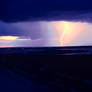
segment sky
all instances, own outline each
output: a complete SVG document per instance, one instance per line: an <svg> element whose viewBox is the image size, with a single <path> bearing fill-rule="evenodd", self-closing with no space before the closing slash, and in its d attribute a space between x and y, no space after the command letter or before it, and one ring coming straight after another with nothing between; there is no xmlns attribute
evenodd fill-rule
<svg viewBox="0 0 92 92"><path fill-rule="evenodd" d="M2 22L1 20L0 25L0 32L1 30L0 37L0 47L51 47L62 46L60 47L65 46L87 46L92 45L92 24L87 22L75 21L76 22L72 21L39 21L31 22L33 21L24 22L8 23Z"/></svg>
<svg viewBox="0 0 92 92"><path fill-rule="evenodd" d="M67 11L78 11L76 12L80 13L80 11L92 11L92 0L0 0L0 20L7 22L11 22L20 21L29 20L29 18L32 20L42 19L47 20L48 18L49 17L53 17L51 16L55 17L58 16L62 14L62 12ZM56 12L60 11L60 13L58 13ZM56 14L51 13L53 12Z"/></svg>
<svg viewBox="0 0 92 92"><path fill-rule="evenodd" d="M92 38L92 4L91 6L92 1L90 0L6 0L0 0L0 47L39 47L58 46L71 46L92 45L91 36Z"/></svg>

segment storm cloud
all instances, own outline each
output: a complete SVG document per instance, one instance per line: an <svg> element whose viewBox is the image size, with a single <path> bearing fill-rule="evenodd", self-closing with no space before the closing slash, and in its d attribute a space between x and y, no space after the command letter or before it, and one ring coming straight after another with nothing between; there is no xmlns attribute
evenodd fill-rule
<svg viewBox="0 0 92 92"><path fill-rule="evenodd" d="M68 18L68 15L70 16L75 16L75 13L72 13L67 15L63 14L67 17L63 17L63 15L60 15L64 12L62 11L76 11L78 14L79 15L81 14L80 11L84 11L88 12L90 11L91 13L92 7L92 1L90 0L0 0L0 18L2 21L9 22L23 21L30 20L28 19L33 20L49 20L53 19L51 20L64 19L68 19L70 18L71 20L71 17ZM62 16L58 18L57 17L57 16ZM59 10L59 14L58 12Z"/></svg>
<svg viewBox="0 0 92 92"><path fill-rule="evenodd" d="M31 39L29 44L29 41L14 41L13 44L15 44L17 43L23 46L43 46L50 45L48 46L61 45L58 43L60 42L55 40L53 41L52 39L58 36L57 35L55 28L53 27L51 22L63 21L80 22L92 22L92 2L88 0L52 0L6 0L1 0L0 3L0 36L17 36L26 38L26 37ZM8 44L7 42L6 44ZM10 45L12 45L11 43Z"/></svg>
<svg viewBox="0 0 92 92"><path fill-rule="evenodd" d="M30 39L36 39L41 37L41 32L40 23L38 22L27 22L23 23L25 22L21 23L5 23L1 21L0 24L0 36L4 36L2 35L6 36L10 35L15 36L28 36L32 38Z"/></svg>
<svg viewBox="0 0 92 92"><path fill-rule="evenodd" d="M33 40L38 39L42 39L40 38L47 39L51 39L49 38L54 37L55 33L54 35L55 28L54 30L52 23L51 25L51 22L37 21L33 22L29 21L31 22L22 22L10 23L6 23L1 21L0 24L0 36L22 36L31 37L29 38Z"/></svg>

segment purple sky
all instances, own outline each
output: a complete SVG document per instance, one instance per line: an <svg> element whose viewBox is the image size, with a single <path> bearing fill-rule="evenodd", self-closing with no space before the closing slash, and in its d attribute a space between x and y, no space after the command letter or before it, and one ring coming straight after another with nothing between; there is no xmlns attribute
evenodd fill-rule
<svg viewBox="0 0 92 92"><path fill-rule="evenodd" d="M0 22L0 47L42 47L47 46L45 47L50 46L75 46L88 45L92 45L92 25L91 23L81 22L62 21L38 21L30 22L32 21L24 22L9 23L5 23L1 21ZM14 37L18 37L19 38L14 38ZM10 35L10 39L9 37Z"/></svg>

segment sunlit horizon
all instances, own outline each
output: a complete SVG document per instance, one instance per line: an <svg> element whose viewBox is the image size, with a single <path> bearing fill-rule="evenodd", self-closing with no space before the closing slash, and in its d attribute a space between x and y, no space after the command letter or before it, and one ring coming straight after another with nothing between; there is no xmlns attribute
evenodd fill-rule
<svg viewBox="0 0 92 92"><path fill-rule="evenodd" d="M34 22L36 23L31 22L15 23L12 24L12 23L7 26L11 25L10 26L10 29L12 25L12 30L7 31L7 30L6 28L6 32L11 35L9 35L5 36L7 35L1 35L0 38L0 48L2 47L6 48L7 47L57 47L74 46L91 46L92 44L92 24L90 23L84 22L80 22L64 21L55 21L45 22L42 21L38 22ZM13 27L16 27L16 31L15 29L14 32L16 33L10 33L13 29ZM13 35L18 34L15 36ZM37 26L35 25L38 24Z"/></svg>

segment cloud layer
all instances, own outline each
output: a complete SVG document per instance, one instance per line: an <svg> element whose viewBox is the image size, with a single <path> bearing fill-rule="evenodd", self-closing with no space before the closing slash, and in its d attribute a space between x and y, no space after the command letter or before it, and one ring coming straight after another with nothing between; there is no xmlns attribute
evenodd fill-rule
<svg viewBox="0 0 92 92"><path fill-rule="evenodd" d="M30 20L40 19L40 20L42 19L47 20L47 19L52 17L60 16L60 14L56 12L59 11L60 11L61 15L63 11L78 11L76 12L83 11L91 11L92 9L92 1L90 0L0 0L0 19L3 21L9 22L22 21L32 19ZM53 14L52 12L54 11L55 13ZM74 15L72 14L71 14L72 16ZM51 18L53 19L55 18Z"/></svg>

